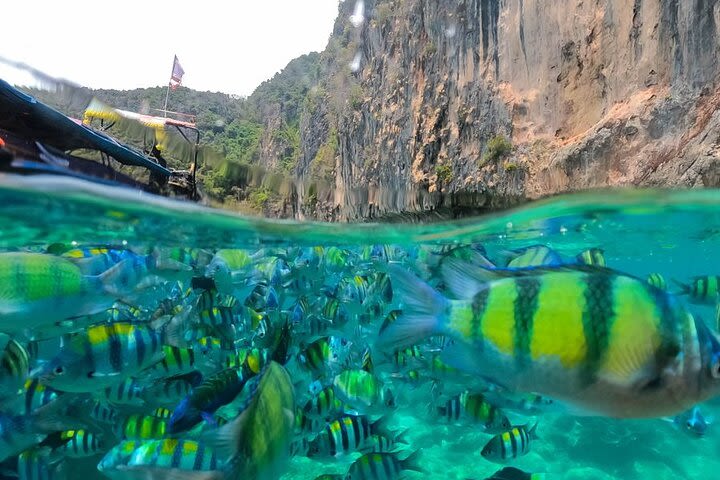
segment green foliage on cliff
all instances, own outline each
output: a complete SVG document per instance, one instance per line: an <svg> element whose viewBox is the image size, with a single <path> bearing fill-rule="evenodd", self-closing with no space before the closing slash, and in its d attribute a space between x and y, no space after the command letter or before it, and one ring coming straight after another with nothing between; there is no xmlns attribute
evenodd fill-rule
<svg viewBox="0 0 720 480"><path fill-rule="evenodd" d="M339 145L337 131L331 128L327 141L320 146L315 157L310 164L310 170L311 178L323 181L330 184L334 179L335 165Z"/></svg>
<svg viewBox="0 0 720 480"><path fill-rule="evenodd" d="M488 141L487 148L484 158L485 161L496 161L509 155L512 151L512 143L503 135L496 135Z"/></svg>
<svg viewBox="0 0 720 480"><path fill-rule="evenodd" d="M440 183L445 184L449 182L452 178L452 166L445 164L437 164L435 167L435 171L437 179Z"/></svg>
<svg viewBox="0 0 720 480"><path fill-rule="evenodd" d="M240 119L235 119L227 126L222 135L215 138L212 144L219 148L222 154L226 157L227 161L246 163L250 164L258 160L260 138L263 131L263 126L253 121Z"/></svg>
<svg viewBox="0 0 720 480"><path fill-rule="evenodd" d="M298 159L300 155L300 134L298 125L296 123L292 124L285 124L273 133L273 141L277 144L283 146L279 156L279 165L281 170L286 173L291 173L297 164Z"/></svg>

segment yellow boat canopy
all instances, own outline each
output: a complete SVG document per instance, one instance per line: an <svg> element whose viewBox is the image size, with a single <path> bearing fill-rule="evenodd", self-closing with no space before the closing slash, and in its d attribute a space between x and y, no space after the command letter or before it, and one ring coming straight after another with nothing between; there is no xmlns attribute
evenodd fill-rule
<svg viewBox="0 0 720 480"><path fill-rule="evenodd" d="M83 123L89 126L94 118L108 122L118 122L124 120L131 120L139 123L153 130L155 134L155 144L160 151L165 150L167 139L167 132L166 127L183 127L195 129L196 125L194 123L182 121L171 118L154 116L113 108L94 97L84 112L83 119Z"/></svg>

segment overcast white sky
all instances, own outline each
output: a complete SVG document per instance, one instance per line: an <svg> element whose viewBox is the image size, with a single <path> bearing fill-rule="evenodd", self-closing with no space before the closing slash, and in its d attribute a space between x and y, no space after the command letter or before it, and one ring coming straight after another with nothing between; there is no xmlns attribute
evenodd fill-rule
<svg viewBox="0 0 720 480"><path fill-rule="evenodd" d="M134 0L107 1L101 0L4 0L0 9L3 20L0 30L0 56L25 63L46 73L90 87L127 89L168 84L175 53L185 71L183 85L194 89L248 95L263 81L271 77L292 59L302 54L324 49L338 11L338 0L204 0L200 1Z"/></svg>

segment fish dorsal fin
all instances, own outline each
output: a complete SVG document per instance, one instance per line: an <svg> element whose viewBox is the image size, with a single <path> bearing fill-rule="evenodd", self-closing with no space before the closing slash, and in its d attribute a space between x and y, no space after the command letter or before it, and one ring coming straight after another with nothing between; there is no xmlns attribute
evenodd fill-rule
<svg viewBox="0 0 720 480"><path fill-rule="evenodd" d="M477 293L484 289L486 284L490 281L496 278L495 271L483 268L464 261L460 259L450 257L443 260L441 266L441 274L446 286L453 297L460 299L465 299L474 297Z"/></svg>

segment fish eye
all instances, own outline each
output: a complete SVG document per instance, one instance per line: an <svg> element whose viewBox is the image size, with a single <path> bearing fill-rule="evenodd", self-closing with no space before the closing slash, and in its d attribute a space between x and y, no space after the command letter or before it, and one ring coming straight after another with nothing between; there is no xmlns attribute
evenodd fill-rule
<svg viewBox="0 0 720 480"><path fill-rule="evenodd" d="M61 366L57 366L53 371L54 374L56 375L60 375L64 374L64 368Z"/></svg>
<svg viewBox="0 0 720 480"><path fill-rule="evenodd" d="M691 421L689 419L686 423L686 427L689 429L692 429L693 425Z"/></svg>

